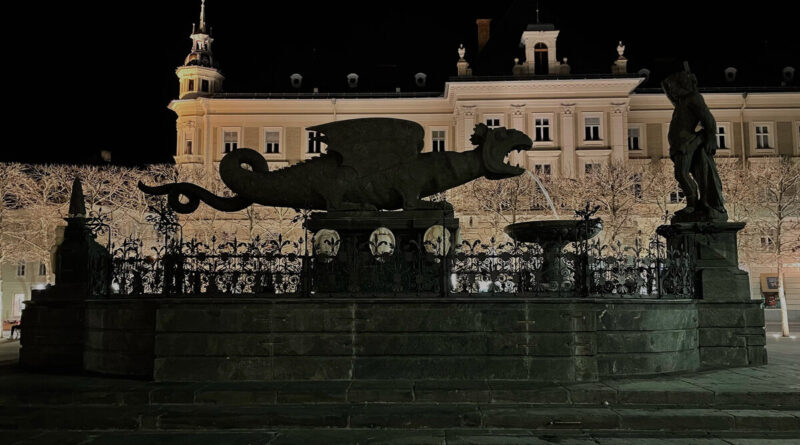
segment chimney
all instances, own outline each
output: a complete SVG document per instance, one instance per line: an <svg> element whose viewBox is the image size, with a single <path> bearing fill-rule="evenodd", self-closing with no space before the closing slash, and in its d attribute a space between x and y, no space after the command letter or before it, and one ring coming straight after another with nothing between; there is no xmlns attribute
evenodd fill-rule
<svg viewBox="0 0 800 445"><path fill-rule="evenodd" d="M477 19L476 22L478 30L478 52L481 52L488 41L490 37L490 27L491 19Z"/></svg>

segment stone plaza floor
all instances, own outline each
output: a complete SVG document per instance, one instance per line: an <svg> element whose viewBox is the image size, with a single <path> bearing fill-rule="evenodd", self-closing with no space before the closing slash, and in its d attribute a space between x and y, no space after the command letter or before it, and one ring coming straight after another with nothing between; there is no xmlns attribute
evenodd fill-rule
<svg viewBox="0 0 800 445"><path fill-rule="evenodd" d="M774 337L775 326L768 326L768 366L731 369L639 379L612 380L596 383L549 385L496 381L389 381L319 382L161 383L82 375L69 376L25 373L13 364L14 343L0 339L0 445L198 444L269 445L292 444L676 444L800 444L800 339Z"/></svg>

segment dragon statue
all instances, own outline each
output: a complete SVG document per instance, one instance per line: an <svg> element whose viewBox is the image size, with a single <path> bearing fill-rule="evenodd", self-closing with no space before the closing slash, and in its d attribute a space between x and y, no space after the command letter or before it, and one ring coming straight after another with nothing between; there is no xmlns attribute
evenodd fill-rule
<svg viewBox="0 0 800 445"><path fill-rule="evenodd" d="M225 155L219 165L220 178L236 195L222 198L192 183L176 183L157 186L148 186L140 182L138 188L151 195L167 195L169 205L178 213L190 213L198 208L200 201L220 211L238 211L252 204L322 210L360 210L431 209L443 204L420 199L463 184L483 176L495 180L521 175L525 169L507 164L503 160L513 150L530 150L532 140L520 131L502 128L491 129L481 123L477 125L470 140L478 148L465 152L444 152L422 153L424 132L423 127L412 121L386 118L365 118L332 122L308 128L320 133L319 140L327 145L327 153L315 158L283 169L270 172L265 159L256 150L239 149Z"/></svg>

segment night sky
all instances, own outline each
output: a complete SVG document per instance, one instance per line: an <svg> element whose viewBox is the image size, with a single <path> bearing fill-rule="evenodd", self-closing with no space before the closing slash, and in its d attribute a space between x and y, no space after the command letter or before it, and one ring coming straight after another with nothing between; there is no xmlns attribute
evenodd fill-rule
<svg viewBox="0 0 800 445"><path fill-rule="evenodd" d="M27 1L21 14L5 18L24 25L3 29L7 61L14 80L5 84L12 89L19 128L1 151L0 160L35 162L84 162L94 160L101 149L112 150L114 163L171 162L175 141L175 114L166 108L170 100L177 98L178 86L174 72L189 52L191 24L198 21L200 0L130 1L118 2L61 2L56 5ZM492 0L478 8L457 2L381 1L326 2L321 5L296 1L266 2L207 0L206 17L215 39L212 49L226 80L223 88L228 92L290 92L289 74L303 73L305 90L317 85L321 92L347 92L345 74L355 72L361 76L358 91L421 91L412 84L416 72L428 73L427 91L442 91L448 76L454 76L458 43L464 43L476 74L510 75L512 59L523 54L517 43L525 26L536 21L536 1ZM558 41L558 58L568 57L573 74L609 73L619 39L625 41L630 73L646 66L654 73L652 84L688 60L703 86L723 85L723 69L729 65L739 68L739 86L778 86L783 66L800 67L800 40L790 2L768 1L750 2L744 8L728 1L618 2L577 2L541 0L541 22L554 23L561 32ZM492 18L492 38L483 54L476 54L476 18Z"/></svg>

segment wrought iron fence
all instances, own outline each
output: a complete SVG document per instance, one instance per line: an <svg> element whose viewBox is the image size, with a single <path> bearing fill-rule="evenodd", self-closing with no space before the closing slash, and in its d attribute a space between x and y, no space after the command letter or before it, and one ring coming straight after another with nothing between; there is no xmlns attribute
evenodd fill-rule
<svg viewBox="0 0 800 445"><path fill-rule="evenodd" d="M195 295L210 294L258 295L281 294L301 296L314 294L359 293L433 293L443 295L490 294L517 294L526 296L656 298L694 298L694 266L690 252L671 251L656 237L646 242L637 239L631 246L601 244L598 240L570 243L556 259L546 259L538 245L529 243L466 241L442 255L443 246L421 241L397 246L342 241L341 247L335 255L309 251L309 243L285 239L218 242L205 243L174 237L162 245L147 248L141 240L130 238L111 248L111 266L104 294L139 295Z"/></svg>

